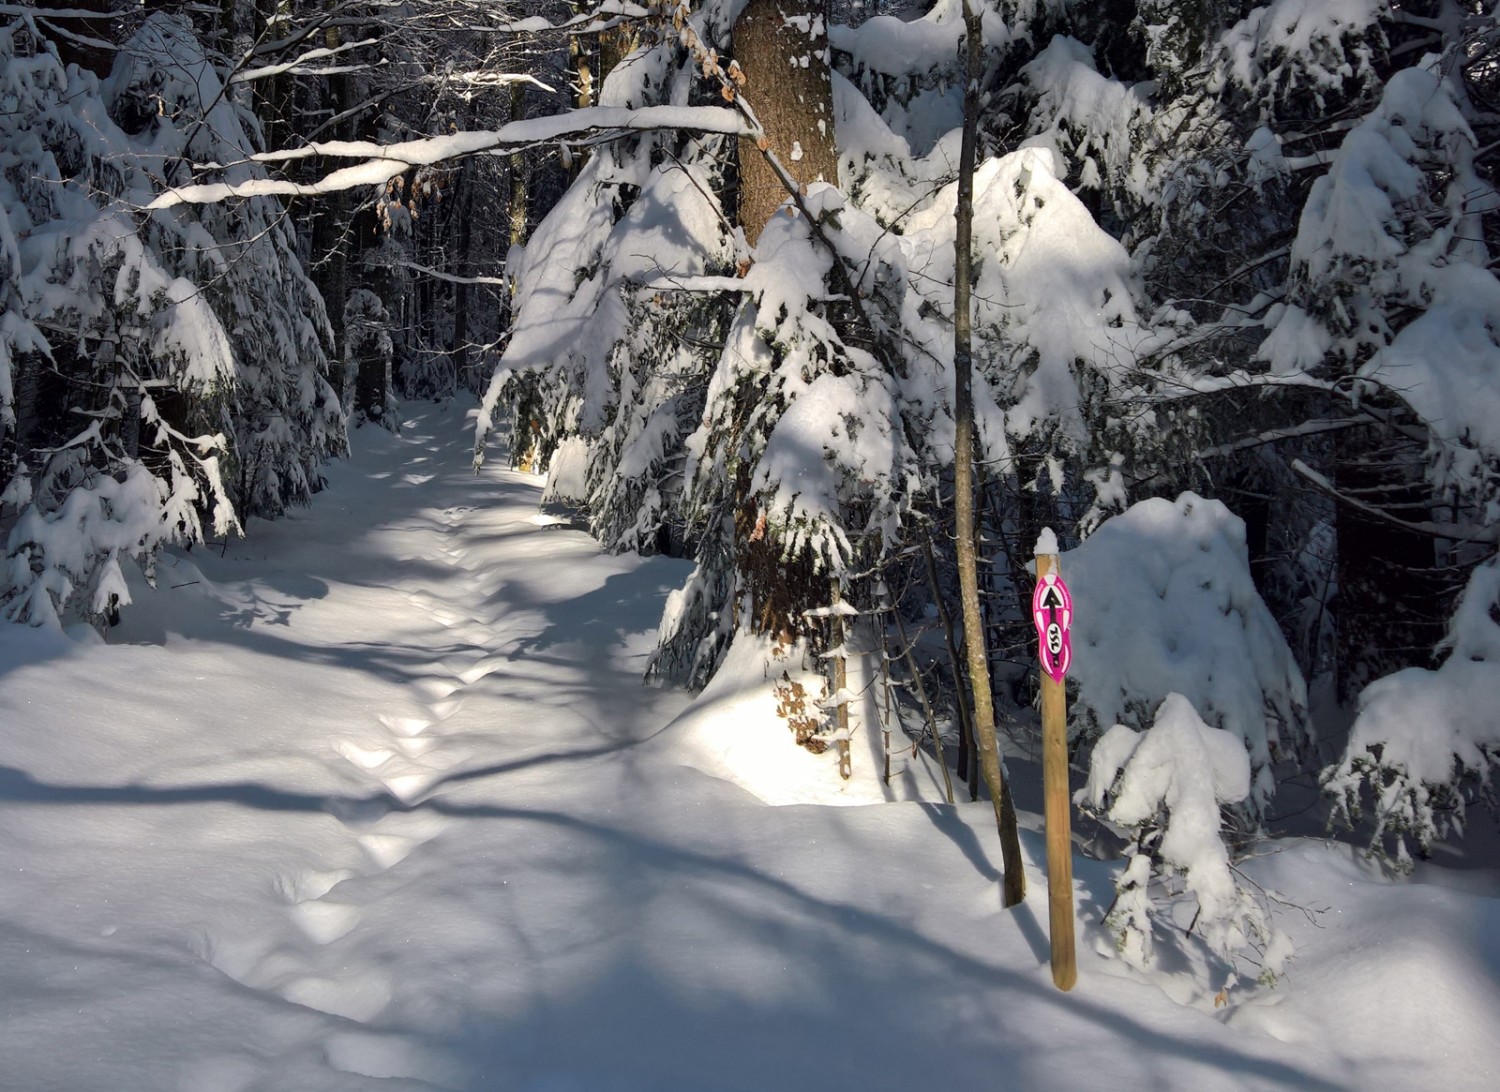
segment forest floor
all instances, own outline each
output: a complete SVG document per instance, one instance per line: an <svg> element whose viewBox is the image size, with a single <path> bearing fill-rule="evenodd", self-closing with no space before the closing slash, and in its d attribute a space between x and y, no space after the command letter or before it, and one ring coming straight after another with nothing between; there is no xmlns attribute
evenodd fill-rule
<svg viewBox="0 0 1500 1092"><path fill-rule="evenodd" d="M1389 880L1343 845L1302 838L1269 845L1250 873L1294 903L1280 917L1299 949L1289 975L1273 989L1241 984L1216 1008L1219 978L1186 946L1163 945L1158 967L1142 976L1100 952L1114 865L1077 857L1081 978L1069 995L1054 990L1046 963L1046 894L1039 836L1024 831L1031 895L1016 912L1001 910L988 805L768 806L738 786L684 765L661 743L689 696L640 685L665 595L687 575L683 561L603 556L584 533L538 515L539 480L491 464L474 475L465 407L416 407L399 438L364 430L314 505L217 549L171 558L106 640L0 626L0 1087L18 1092L420 1089L603 1092L741 1089L1491 1089L1500 1086L1500 905L1492 873L1423 871L1420 882Z"/></svg>

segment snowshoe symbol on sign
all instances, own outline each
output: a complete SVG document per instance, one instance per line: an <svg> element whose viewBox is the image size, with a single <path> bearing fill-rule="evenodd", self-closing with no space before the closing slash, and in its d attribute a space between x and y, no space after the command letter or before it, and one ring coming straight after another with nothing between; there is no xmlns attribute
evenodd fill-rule
<svg viewBox="0 0 1500 1092"><path fill-rule="evenodd" d="M1071 595L1066 585L1056 573L1050 573L1036 584L1033 596L1032 609L1039 640L1039 657L1043 671L1055 682L1062 683L1071 663L1071 628L1073 608Z"/></svg>

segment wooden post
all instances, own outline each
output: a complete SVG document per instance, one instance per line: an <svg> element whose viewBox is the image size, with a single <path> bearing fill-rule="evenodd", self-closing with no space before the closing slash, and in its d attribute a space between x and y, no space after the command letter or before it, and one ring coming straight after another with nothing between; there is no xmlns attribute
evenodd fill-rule
<svg viewBox="0 0 1500 1092"><path fill-rule="evenodd" d="M1077 975L1072 875L1072 855L1066 723L1065 682L1052 679L1044 670L1041 675L1042 744L1052 973L1055 985L1061 990L1070 990L1076 982ZM1058 570L1058 555L1037 553L1036 570L1038 581Z"/></svg>

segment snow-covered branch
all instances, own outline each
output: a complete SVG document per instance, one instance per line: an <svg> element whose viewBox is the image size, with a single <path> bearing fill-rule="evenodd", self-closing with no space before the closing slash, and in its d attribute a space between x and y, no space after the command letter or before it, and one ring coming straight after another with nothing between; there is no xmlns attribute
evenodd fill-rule
<svg viewBox="0 0 1500 1092"><path fill-rule="evenodd" d="M1470 525L1448 524L1431 521L1411 521L1400 519L1384 509L1340 491L1329 479L1298 459L1294 459L1291 464L1292 469L1319 489L1341 503L1352 507L1371 517L1412 532L1459 542L1494 543L1500 540L1500 526L1493 525L1480 527Z"/></svg>
<svg viewBox="0 0 1500 1092"><path fill-rule="evenodd" d="M379 45L378 39L368 38L331 47L322 47L309 50L290 60L280 63L241 71L233 75L228 82L234 84L245 83L289 73L300 74L306 71L303 67L309 62L335 56L361 47Z"/></svg>
<svg viewBox="0 0 1500 1092"><path fill-rule="evenodd" d="M460 72L448 72L426 76L421 82L429 84L456 85L468 88L492 88L509 87L516 84L530 85L548 94L557 92L555 88L541 81L529 73L491 72L479 70Z"/></svg>
<svg viewBox="0 0 1500 1092"><path fill-rule="evenodd" d="M278 195L315 195L383 184L409 168L482 154L509 154L531 146L612 131L623 133L671 129L687 129L731 135L746 133L746 126L734 112L720 107L651 106L638 109L595 107L542 118L518 120L494 130L465 132L383 145L364 141L315 142L299 148L259 154L251 158L260 162L282 162L313 157L362 159L366 162L339 169L309 184L275 179L259 179L238 183L213 183L175 187L157 197L147 208L163 209L186 203L213 203L236 197Z"/></svg>
<svg viewBox="0 0 1500 1092"><path fill-rule="evenodd" d="M38 23L46 29L48 33L88 48L109 51L119 48L116 44L107 40L73 31L46 17L46 13L34 11Z"/></svg>
<svg viewBox="0 0 1500 1092"><path fill-rule="evenodd" d="M1369 424L1368 418L1354 416L1312 420L1289 426L1265 430L1254 435L1217 445L1202 451L1199 457L1204 460L1219 458L1242 451L1295 438L1324 434Z"/></svg>
<svg viewBox="0 0 1500 1092"><path fill-rule="evenodd" d="M400 267L424 274L449 283L460 284L506 286L510 282L504 277L499 277L479 275L470 277L462 276L450 273L428 266L408 261L397 263Z"/></svg>
<svg viewBox="0 0 1500 1092"><path fill-rule="evenodd" d="M82 8L50 8L40 9L32 4L18 5L0 3L0 15L13 16L33 16L41 14L54 18L85 19L98 19L109 20L117 17L121 13L115 10L93 10Z"/></svg>

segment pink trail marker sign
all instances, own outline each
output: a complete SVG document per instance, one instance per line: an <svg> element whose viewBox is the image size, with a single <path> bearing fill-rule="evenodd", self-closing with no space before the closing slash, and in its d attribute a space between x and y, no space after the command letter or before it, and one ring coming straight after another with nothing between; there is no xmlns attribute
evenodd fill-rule
<svg viewBox="0 0 1500 1092"><path fill-rule="evenodd" d="M1039 580L1034 590L1032 606L1034 623L1038 633L1040 662L1043 670L1053 681L1061 684L1071 664L1071 627L1073 612L1072 597L1066 585L1054 571Z"/></svg>

